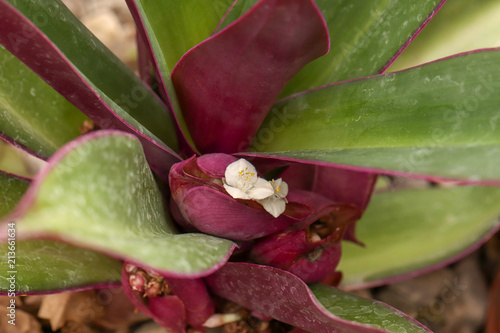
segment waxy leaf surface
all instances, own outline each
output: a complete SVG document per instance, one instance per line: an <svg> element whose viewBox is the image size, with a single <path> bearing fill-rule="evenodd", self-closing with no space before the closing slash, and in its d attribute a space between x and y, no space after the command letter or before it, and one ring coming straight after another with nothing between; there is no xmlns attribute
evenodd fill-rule
<svg viewBox="0 0 500 333"><path fill-rule="evenodd" d="M497 128L500 108L500 64L500 51L495 49L461 55L404 71L335 84L283 100L268 116L257 135L253 145L255 150L286 158L354 166L353 169L409 175L426 175L432 178L456 179L470 182L500 179L498 164L500 160L500 133ZM272 140L263 141L264 133L273 129Z"/></svg>
<svg viewBox="0 0 500 333"><path fill-rule="evenodd" d="M302 280L292 274L272 267L243 263L229 263L206 279L212 291L221 296L259 313L295 326L310 332L323 333L362 332L392 332L396 333L405 332L431 332L402 313L384 304L372 300L364 299L334 288L321 285L312 285L311 291Z"/></svg>
<svg viewBox="0 0 500 333"><path fill-rule="evenodd" d="M355 0L315 0L327 22L332 42L329 54L316 60L308 65L294 77L282 94L284 96L334 82L380 73L391 63L442 5L447 0L422 0L418 1L406 0L377 0L373 1Z"/></svg>
<svg viewBox="0 0 500 333"><path fill-rule="evenodd" d="M122 262L102 254L69 245L64 243L47 240L16 241L15 260L13 268L8 266L12 263L4 259L0 267L0 294L7 294L10 288L10 271L15 271L15 291L17 295L26 294L50 293L71 290L77 290L114 285L119 285ZM0 248L0 254L6 259L9 251L8 243L1 243ZM7 241L6 237L2 233L2 241Z"/></svg>
<svg viewBox="0 0 500 333"><path fill-rule="evenodd" d="M481 239L487 239L492 232L500 227L498 220L500 213L500 189L496 187L457 187L448 189L408 190L375 194L365 214L357 225L357 237L367 246L361 247L343 243L343 254L338 269L343 272L342 284L351 289L391 282L409 274L422 273L446 264L474 250L479 244Z"/></svg>
<svg viewBox="0 0 500 333"><path fill-rule="evenodd" d="M1 218L9 213L27 190L30 183L28 179L21 178L11 174L5 173L0 170L0 218Z"/></svg>
<svg viewBox="0 0 500 333"><path fill-rule="evenodd" d="M31 152L44 158L48 158L59 148L64 144L80 135L79 128L87 117L54 90L46 83L4 48L0 46L0 136L11 142L26 148Z"/></svg>
<svg viewBox="0 0 500 333"><path fill-rule="evenodd" d="M410 333L411 332L431 332L419 323L395 309L383 303L368 299L362 298L336 288L319 284L311 284L309 288L320 304L331 313L347 321L357 322L383 329L384 331L397 333L402 332Z"/></svg>
<svg viewBox="0 0 500 333"><path fill-rule="evenodd" d="M115 131L100 131L85 136L69 143L56 153L35 178L30 188L12 214L5 218L10 221L17 220L18 239L55 239L77 246L90 249L146 266L157 270L173 277L188 277L208 274L226 261L234 246L232 242L200 234L189 234L175 235L173 227L164 211L162 199L152 174L146 162L140 143L133 136Z"/></svg>
<svg viewBox="0 0 500 333"><path fill-rule="evenodd" d="M120 282L121 262L101 254L57 242L44 240L22 241L17 239L17 227L12 227L16 234L14 238L2 232L0 242L0 255L6 259L2 260L0 278L0 294L7 294L10 288L9 271L15 271L15 288L16 294L27 293L35 293L85 288L95 286L102 286ZM0 217L4 216L12 210L28 188L29 180L20 178L0 172ZM15 250L9 249L9 237L14 239ZM15 257L13 261L7 261L9 252L15 252ZM6 219L5 223L12 222Z"/></svg>

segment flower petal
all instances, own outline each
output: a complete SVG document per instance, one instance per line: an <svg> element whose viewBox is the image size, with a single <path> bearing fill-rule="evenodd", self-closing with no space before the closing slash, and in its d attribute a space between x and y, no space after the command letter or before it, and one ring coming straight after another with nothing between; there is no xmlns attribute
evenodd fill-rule
<svg viewBox="0 0 500 333"><path fill-rule="evenodd" d="M286 203L283 199L279 199L272 197L273 198L269 198L259 201L263 205L264 209L276 218L285 211L286 207Z"/></svg>
<svg viewBox="0 0 500 333"><path fill-rule="evenodd" d="M225 180L228 185L240 188L242 185L242 177L244 183L253 184L257 181L257 172L254 166L245 159L240 159L228 165L225 172Z"/></svg>
<svg viewBox="0 0 500 333"><path fill-rule="evenodd" d="M282 180L282 178L278 178L280 179L275 180L272 184L275 191L275 195L281 198L285 198L287 195L289 191L289 187L287 183Z"/></svg>
<svg viewBox="0 0 500 333"><path fill-rule="evenodd" d="M252 200L259 200L264 199L273 195L274 194L274 190L272 185L266 180L262 178L258 178L253 188L252 188L247 192Z"/></svg>
<svg viewBox="0 0 500 333"><path fill-rule="evenodd" d="M236 199L252 199L250 195L247 193L246 193L235 187L230 186L226 184L223 185L223 186L230 196Z"/></svg>

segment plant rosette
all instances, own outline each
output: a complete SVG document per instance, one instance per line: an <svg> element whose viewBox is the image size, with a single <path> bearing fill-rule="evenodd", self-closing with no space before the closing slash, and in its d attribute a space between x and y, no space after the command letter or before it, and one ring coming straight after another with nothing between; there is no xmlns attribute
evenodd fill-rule
<svg viewBox="0 0 500 333"><path fill-rule="evenodd" d="M360 298L344 290L379 285L443 266L476 248L499 227L500 200L498 158L500 139L495 130L500 95L495 93L498 87L500 50L491 49L469 52L396 73L383 73L443 5L443 0L350 2L339 0L160 1L126 0L136 23L140 78L126 67L79 22L61 2L0 0L0 133L2 138L47 162L33 180L1 172L2 254L9 255L8 229L16 224L16 267L1 272L16 271L15 294L38 294L120 285L135 306L171 332L203 331L208 327L231 325L260 332L272 332L276 324L294 332L429 332L427 328L397 310L379 302ZM379 174L411 177L465 186L375 194L368 207ZM10 286L4 278L0 289L7 295Z"/></svg>

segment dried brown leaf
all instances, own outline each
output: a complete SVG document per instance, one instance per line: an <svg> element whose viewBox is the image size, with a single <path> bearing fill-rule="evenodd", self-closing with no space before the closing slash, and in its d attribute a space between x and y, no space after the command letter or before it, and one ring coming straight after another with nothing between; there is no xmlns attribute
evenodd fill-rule
<svg viewBox="0 0 500 333"><path fill-rule="evenodd" d="M63 293L51 295L47 295L42 301L38 315L41 318L49 320L52 331L63 328L68 323L73 322L72 326L79 325L83 329L85 325L102 316L105 309L102 303L98 301L95 290L88 290L90 291L85 291L70 293Z"/></svg>
<svg viewBox="0 0 500 333"><path fill-rule="evenodd" d="M2 305L0 308L0 332L5 333L42 333L41 324L33 316L17 308L15 310L15 322L14 320L15 325L8 322L12 320L12 318L8 316L11 312L7 307ZM1 297L4 298L9 298L7 297Z"/></svg>

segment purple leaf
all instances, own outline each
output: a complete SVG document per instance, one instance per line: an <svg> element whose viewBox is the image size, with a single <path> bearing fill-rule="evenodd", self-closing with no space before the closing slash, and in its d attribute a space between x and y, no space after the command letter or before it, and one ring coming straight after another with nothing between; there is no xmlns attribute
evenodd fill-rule
<svg viewBox="0 0 500 333"><path fill-rule="evenodd" d="M139 308L145 313L163 327L169 329L173 333L184 333L186 324L185 319L186 315L184 309L182 301L176 296L164 296L160 297L156 297L149 300L149 311L145 311L144 307Z"/></svg>
<svg viewBox="0 0 500 333"><path fill-rule="evenodd" d="M205 279L215 294L230 300L258 313L298 327L307 331L320 333L345 332L430 332L422 326L400 312L380 303L360 298L334 288L318 285L319 293L313 293L303 281L292 274L275 268L245 263L228 263L212 275ZM355 317L341 305L352 307L353 312L358 311L362 305L363 313ZM324 302L320 303L315 295L321 296L331 304ZM335 306L336 301L340 306Z"/></svg>
<svg viewBox="0 0 500 333"><path fill-rule="evenodd" d="M351 204L339 203L333 201L312 191L295 190L290 192L287 197L290 202L299 202L305 204L310 207L314 213L293 226L289 229L295 230L304 228L319 219L331 219L331 228L343 227L360 218L361 213L360 209Z"/></svg>
<svg viewBox="0 0 500 333"><path fill-rule="evenodd" d="M172 78L182 110L195 144L203 153L214 152L234 153L245 149L284 86L303 66L327 52L329 47L329 38L325 23L313 1L309 0L262 0L230 26L198 45L183 56L172 72ZM223 125L230 123L229 127Z"/></svg>
<svg viewBox="0 0 500 333"><path fill-rule="evenodd" d="M223 154L211 154L207 155L203 155L197 158L197 164L203 173L216 178L222 178L228 165L237 160L237 158L231 155Z"/></svg>
<svg viewBox="0 0 500 333"><path fill-rule="evenodd" d="M337 202L349 203L361 209L365 209L369 201L376 178L376 174L361 172L339 168L332 166L331 167L319 165L300 163L296 163L289 166L283 173L281 177L292 187L305 190L309 190L322 195L331 200Z"/></svg>
<svg viewBox="0 0 500 333"><path fill-rule="evenodd" d="M376 179L376 174L367 173L354 171L332 167L315 166L315 178L312 190L336 202L342 202L352 204L363 210L365 209L369 201Z"/></svg>
<svg viewBox="0 0 500 333"><path fill-rule="evenodd" d="M150 87L153 80L153 66L152 59L149 52L150 48L142 33L140 33L142 30L136 34L137 47L138 69L139 75L143 82L145 82Z"/></svg>

